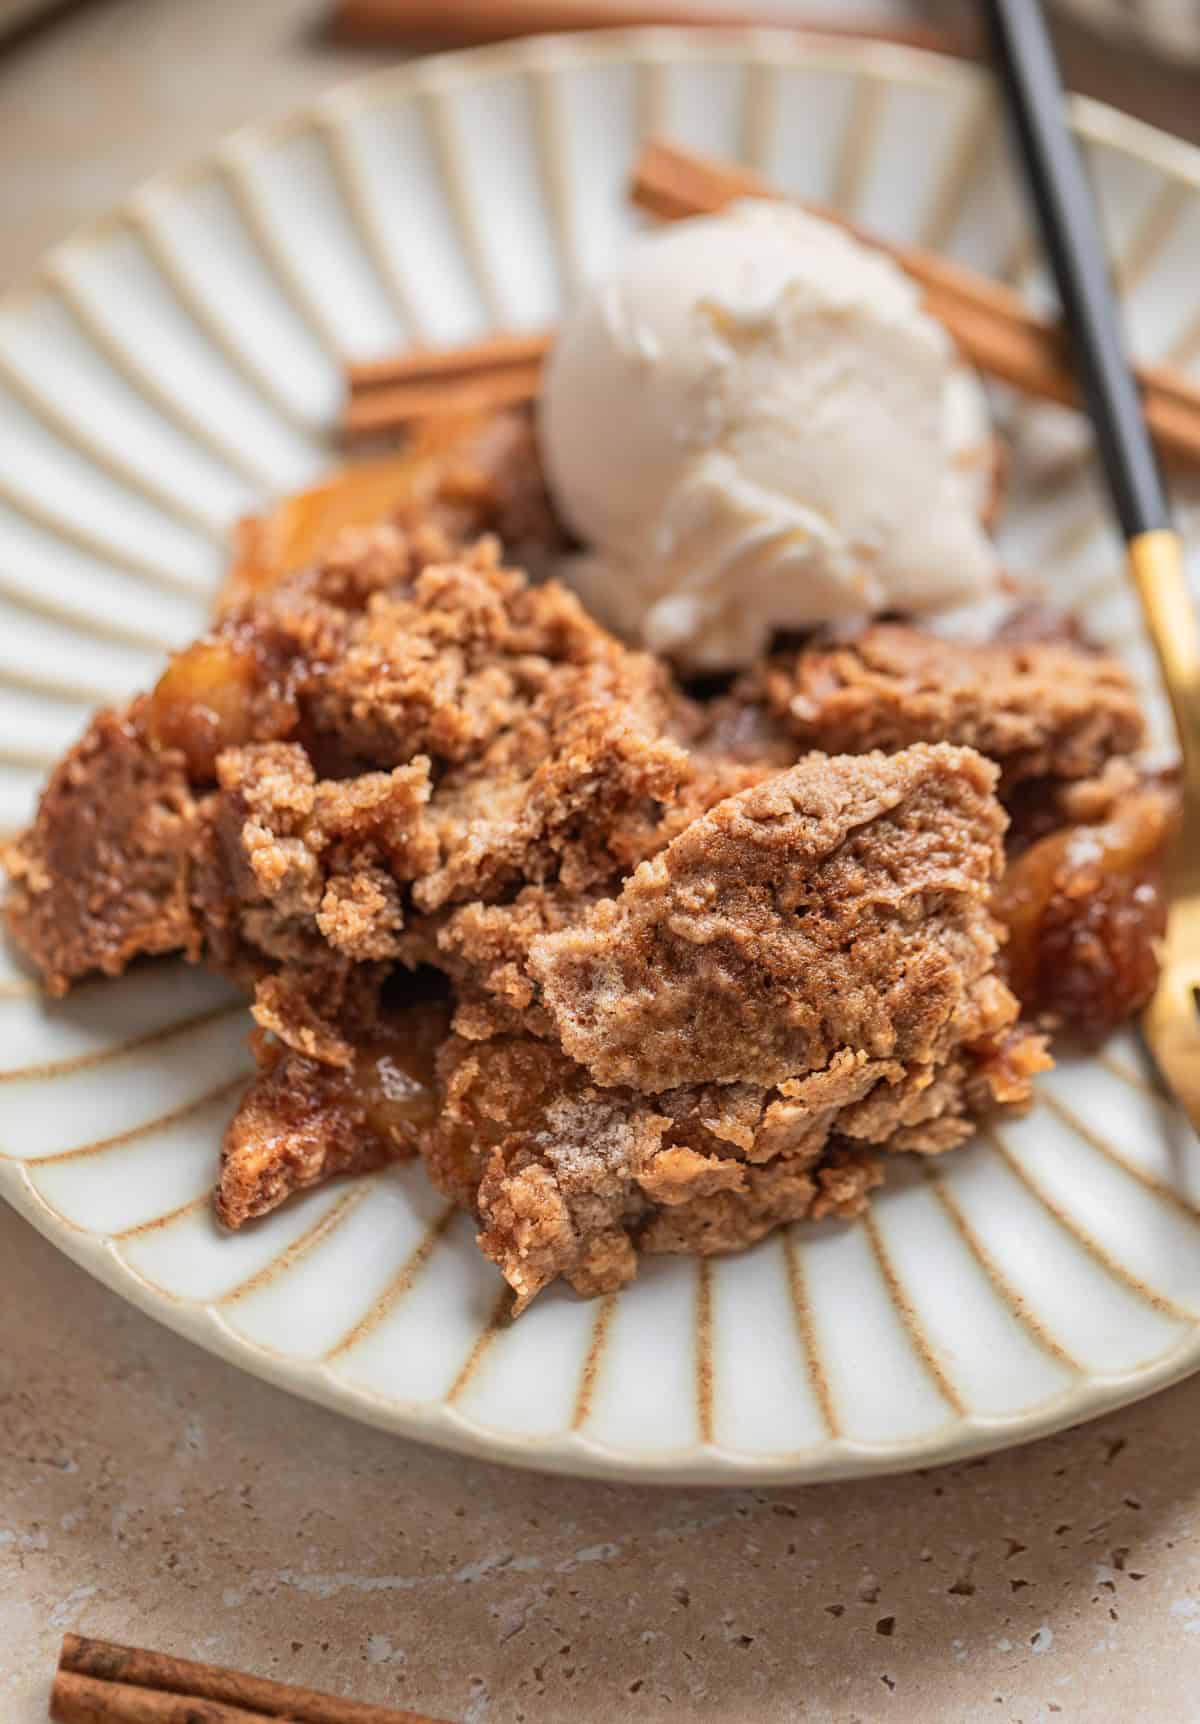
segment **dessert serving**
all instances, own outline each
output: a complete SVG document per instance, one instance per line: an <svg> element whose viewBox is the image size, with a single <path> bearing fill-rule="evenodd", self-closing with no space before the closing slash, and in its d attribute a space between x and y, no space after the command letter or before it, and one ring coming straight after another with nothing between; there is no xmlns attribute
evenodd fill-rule
<svg viewBox="0 0 1200 1724"><path fill-rule="evenodd" d="M9 849L9 930L55 991L167 951L221 968L251 992L258 1070L222 1145L216 1210L235 1229L317 1181L417 1153L436 1184L479 1219L479 1241L524 1305L559 1276L587 1295L628 1282L641 1252L729 1252L787 1222L859 1213L892 1154L951 1151L983 1116L1025 1104L1054 1032L1096 1037L1140 1007L1151 990L1171 787L1139 768L1144 722L1125 671L1011 586L984 530L996 465L981 394L898 270L815 220L759 204L641 241L620 273L584 298L550 357L538 419L509 408L422 425L405 449L246 526L210 632L174 657L154 690L98 718L53 774L31 828Z"/></svg>

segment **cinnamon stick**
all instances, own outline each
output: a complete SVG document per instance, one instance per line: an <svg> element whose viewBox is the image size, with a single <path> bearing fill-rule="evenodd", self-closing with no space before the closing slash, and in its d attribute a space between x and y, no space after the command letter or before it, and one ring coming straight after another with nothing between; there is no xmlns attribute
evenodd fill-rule
<svg viewBox="0 0 1200 1724"><path fill-rule="evenodd" d="M982 372L1034 397L1077 406L1079 399L1065 330L1037 316L1015 290L920 247L881 240L832 209L808 205L813 212L842 226L863 242L889 253L923 288L925 308L944 325L965 358ZM349 371L350 397L341 423L348 442L398 429L424 417L458 411L484 413L534 398L553 334L502 335L458 349L413 352ZM717 212L741 197L780 195L751 169L706 158L661 141L649 143L637 162L631 184L632 201L648 212L669 221ZM1200 465L1200 389L1181 373L1162 367L1138 367L1147 421L1163 457Z"/></svg>
<svg viewBox="0 0 1200 1724"><path fill-rule="evenodd" d="M412 350L393 359L354 366L347 372L351 391L340 429L348 442L393 431L424 416L455 410L489 412L536 396L540 367L553 336L502 335L451 350ZM888 251L926 290L927 308L946 325L965 353L980 368L1032 394L1066 402L1076 399L1066 343L1060 331L1040 320L1013 290L918 247L891 245L823 205L813 212L844 227L863 242ZM715 161L658 140L647 145L635 166L630 189L634 203L664 221L716 213L741 197L778 196L759 174L739 165ZM1178 414L1166 426L1169 435L1179 427Z"/></svg>
<svg viewBox="0 0 1200 1724"><path fill-rule="evenodd" d="M652 140L644 149L635 166L630 189L633 202L648 212L669 220L705 213L716 213L741 197L781 197L780 193L752 169L708 158L661 140ZM827 205L804 204L813 213L836 224L863 243L888 254L925 287L965 303L972 311L986 310L1001 319L1064 343L1061 333L1036 315L1016 290L922 247L885 240Z"/></svg>
<svg viewBox="0 0 1200 1724"><path fill-rule="evenodd" d="M797 31L827 36L878 39L892 44L960 55L969 51L968 38L921 26L853 25L818 19L794 22L781 18L778 8L753 3L704 6L692 0L456 0L452 6L445 0L334 0L331 22L336 34L365 41L433 36L443 43L472 44L546 32L642 26L709 26L784 25Z"/></svg>
<svg viewBox="0 0 1200 1724"><path fill-rule="evenodd" d="M429 417L446 414L483 414L533 399L538 393L541 368L540 361L522 365L491 368L469 365L457 372L450 365L440 378L415 378L381 388L352 391L343 413L340 429L344 441L353 442ZM447 358L453 360L453 351L448 349ZM544 338L544 348L548 350L549 338Z"/></svg>
<svg viewBox="0 0 1200 1724"><path fill-rule="evenodd" d="M838 223L864 242L888 253L925 288L925 306L947 329L964 357L982 372L1038 398L1076 405L1081 401L1070 360L1069 339L1061 326L1039 318L1013 289L920 247L886 241L865 231L839 213L821 206L813 212ZM719 211L741 196L779 196L753 171L707 158L662 142L652 142L636 164L631 189L633 201L648 212L670 220ZM1194 465L1200 463L1200 389L1180 372L1165 368L1136 366L1147 420L1162 456Z"/></svg>
<svg viewBox="0 0 1200 1724"><path fill-rule="evenodd" d="M347 378L351 391L414 382L432 382L439 378L486 370L541 363L547 350L548 338L544 332L522 333L496 333L483 340L447 349L414 348L380 361L352 363L347 368Z"/></svg>
<svg viewBox="0 0 1200 1724"><path fill-rule="evenodd" d="M260 1724L273 1719L293 1724L440 1724L437 1720L406 1710L373 1705L159 1653L66 1634L50 1702L50 1716L60 1724Z"/></svg>

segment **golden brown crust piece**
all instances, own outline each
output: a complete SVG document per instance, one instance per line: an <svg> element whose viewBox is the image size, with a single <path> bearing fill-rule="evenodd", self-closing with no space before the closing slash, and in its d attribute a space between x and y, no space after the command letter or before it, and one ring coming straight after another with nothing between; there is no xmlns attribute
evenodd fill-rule
<svg viewBox="0 0 1200 1724"><path fill-rule="evenodd" d="M437 924L432 945L419 955L441 967L454 980L456 997L454 1032L468 1040L485 1040L496 1035L519 1033L545 1038L554 1036L552 1023L540 1004L536 985L527 967L530 948L537 936L578 924L597 900L595 894L571 892L557 884L524 886L509 903L491 905L475 902L456 908Z"/></svg>
<svg viewBox="0 0 1200 1724"><path fill-rule="evenodd" d="M155 749L146 739L139 705L125 713L103 712L55 770L42 797L36 824L9 847L3 860L11 881L5 908L11 936L42 973L50 993L64 994L72 982L94 971L117 976L135 956L182 950L198 956L201 940L188 900L188 854L195 835L198 810L179 751Z"/></svg>
<svg viewBox="0 0 1200 1724"><path fill-rule="evenodd" d="M216 1198L217 1214L232 1229L274 1208L293 1193L339 1174L360 1173L415 1154L435 1115L433 1068L436 1049L446 1032L448 1012L431 1002L383 1016L358 1044L350 1070L329 1066L260 1036L255 1045L261 1073L250 1086L224 1136Z"/></svg>
<svg viewBox="0 0 1200 1724"><path fill-rule="evenodd" d="M865 1209L869 1192L884 1181L880 1157L860 1150L837 1150L820 1167L810 1168L792 1158L781 1158L764 1166L746 1168L741 1188L700 1195L685 1205L656 1212L640 1233L638 1243L642 1252L714 1255L745 1249L779 1226L807 1219L852 1219Z"/></svg>
<svg viewBox="0 0 1200 1724"><path fill-rule="evenodd" d="M155 692L122 715L102 715L52 779L34 823L12 852L14 933L58 986L94 967L112 974L139 952L198 947L185 896L189 890L212 955L238 972L322 956L373 961L397 956L412 897L423 914L445 903L502 897L531 881L612 879L657 845L662 802L691 770L687 751L667 732L688 705L650 658L629 652L586 617L576 601L553 583L536 589L502 566L486 541L454 565L426 565L403 535L391 528L353 533L319 568L276 585L173 660Z"/></svg>
<svg viewBox="0 0 1200 1724"><path fill-rule="evenodd" d="M1016 1002L992 1003L1000 1019L982 1021L977 988L991 967L999 940L986 903L1002 865L1003 816L994 796L995 768L968 750L922 745L895 756L813 757L697 818L667 849L641 867L616 899L598 903L581 926L536 938L529 963L564 1047L599 1082L655 1092L695 1082L772 1084L822 1068L843 1048L863 1050L872 1058L931 1063L963 1040L1004 1029L1016 1016Z"/></svg>
<svg viewBox="0 0 1200 1724"><path fill-rule="evenodd" d="M1003 817L992 791L996 771L972 752L938 745L887 757L812 759L715 807L636 873L616 899L601 899L578 921L526 937L525 975L537 982L559 1043L511 1035L481 1042L453 1039L442 1056L443 1107L424 1150L434 1181L481 1216L480 1247L502 1268L522 1306L555 1276L580 1277L592 1291L632 1275L637 1250L725 1251L747 1245L778 1224L810 1215L855 1213L878 1178L878 1151L942 1152L965 1139L977 1113L1027 1100L1031 1074L1046 1062L1040 1041L1015 1029L1019 1004L993 971L998 935L987 902L1002 860Z"/></svg>
<svg viewBox="0 0 1200 1724"><path fill-rule="evenodd" d="M876 624L843 642L814 646L768 664L743 686L744 699L762 703L800 746L834 753L897 750L921 741L945 741L972 747L1000 764L1003 790L1031 777L1083 778L1096 774L1110 756L1134 753L1143 742L1144 723L1129 675L1114 658L1050 640L969 645L942 639L899 624Z"/></svg>
<svg viewBox="0 0 1200 1724"><path fill-rule="evenodd" d="M746 1084L691 1086L650 1097L627 1087L599 1087L553 1043L507 1036L476 1044L452 1037L440 1054L441 1102L435 1127L419 1146L435 1184L481 1219L480 1246L511 1283L520 1310L556 1276L589 1293L610 1291L634 1277L638 1251L726 1252L750 1245L777 1226L797 1219L857 1215L882 1177L881 1154L904 1149L937 1154L965 1140L977 1114L1028 1100L1030 1077L1048 1063L1040 1039L1017 1031L1006 1048L1002 1073L996 1048L963 1049L943 1065L912 1068L843 1051L826 1070L770 1088Z"/></svg>
<svg viewBox="0 0 1200 1724"><path fill-rule="evenodd" d="M1003 815L993 793L996 770L967 749L920 746L900 755L811 759L715 807L634 874L624 890L557 928L529 930L546 907L535 900L507 925L489 912L467 916L461 950L483 934L483 947L523 982L518 1004L528 1013L533 982L560 1044L523 1038L451 1042L441 1061L443 1107L424 1151L436 1184L479 1213L481 1249L500 1266L522 1307L557 1275L597 1291L627 1281L639 1250L724 1253L804 1215L856 1214L879 1179L879 1151L941 1152L967 1138L976 1113L1028 1101L1030 1076L1046 1062L1040 1041L1016 1031L1017 1001L992 972L998 941L987 900L1002 863ZM516 933L517 967L502 936Z"/></svg>

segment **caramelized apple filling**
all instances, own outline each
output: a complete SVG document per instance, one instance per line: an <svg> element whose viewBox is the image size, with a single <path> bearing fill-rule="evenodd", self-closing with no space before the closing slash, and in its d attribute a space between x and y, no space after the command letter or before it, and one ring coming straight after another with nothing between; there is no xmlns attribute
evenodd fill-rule
<svg viewBox="0 0 1200 1724"><path fill-rule="evenodd" d="M993 907L1010 932L1005 957L1009 982L1028 1010L1070 1028L1088 1040L1098 1039L1141 1008L1151 996L1157 976L1155 942L1165 927L1161 858L1176 808L1176 798L1164 786L1151 784L1131 790L1098 822L1071 824L1036 840L1009 864L997 890Z"/></svg>
<svg viewBox="0 0 1200 1724"><path fill-rule="evenodd" d="M186 760L189 776L196 785L215 782L217 757L226 749L241 746L275 729L277 736L286 735L295 722L295 711L280 693L273 698L278 710L277 729L261 709L264 678L263 651L252 633L206 636L172 658L148 700L147 725L151 737L161 748L181 750Z"/></svg>

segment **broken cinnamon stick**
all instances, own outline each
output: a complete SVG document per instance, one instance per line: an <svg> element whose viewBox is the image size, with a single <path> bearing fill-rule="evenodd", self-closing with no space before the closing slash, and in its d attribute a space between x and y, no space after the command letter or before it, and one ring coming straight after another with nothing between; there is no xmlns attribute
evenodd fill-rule
<svg viewBox="0 0 1200 1724"><path fill-rule="evenodd" d="M541 361L515 366L488 368L448 365L440 377L428 379L418 377L383 387L352 392L340 423L343 439L353 443L428 417L446 413L483 414L533 399L539 391ZM548 350L550 337L544 338L544 350ZM454 361L454 353L448 350L447 360Z"/></svg>
<svg viewBox="0 0 1200 1724"><path fill-rule="evenodd" d="M971 50L967 38L926 27L879 24L852 25L820 18L792 23L781 17L778 8L756 7L752 0L704 6L693 0L458 0L451 6L444 0L333 0L332 25L337 34L360 40L398 39L433 36L443 43L473 44L547 32L639 26L709 26L784 25L799 32L856 39L869 38L893 44L961 55Z"/></svg>
<svg viewBox="0 0 1200 1724"><path fill-rule="evenodd" d="M1037 316L1015 290L918 246L883 241L832 209L806 206L892 256L923 288L926 309L944 325L965 359L984 373L1034 397L1077 406L1079 399L1064 329ZM553 334L500 335L459 349L414 352L350 371L351 393L341 429L349 442L395 430L424 417L460 410L485 412L534 398ZM633 202L665 221L716 213L743 196L780 196L753 170L709 159L660 141L649 143L636 164L631 185ZM1181 373L1160 366L1137 368L1148 424L1163 457L1200 465L1200 389Z"/></svg>
<svg viewBox="0 0 1200 1724"><path fill-rule="evenodd" d="M66 1634L50 1702L50 1716L60 1724L261 1724L272 1719L294 1724L440 1724L437 1720L406 1710L373 1705L159 1653Z"/></svg>
<svg viewBox="0 0 1200 1724"><path fill-rule="evenodd" d="M452 377L475 371L486 371L541 362L545 355L548 338L544 332L498 333L483 340L451 348L413 348L381 361L353 363L347 367L347 378L351 391L416 382L432 382L441 377Z"/></svg>
<svg viewBox="0 0 1200 1724"><path fill-rule="evenodd" d="M813 211L888 254L925 288L925 306L947 329L965 359L982 372L1035 397L1078 406L1080 398L1069 356L1069 338L1061 326L1038 317L1015 290L921 247L881 240L836 211L821 206ZM669 220L717 212L741 197L780 195L752 170L712 160L663 142L651 142L637 161L631 188L632 201L648 212ZM1167 367L1136 367L1147 421L1162 456L1194 465L1200 462L1200 389L1181 373Z"/></svg>

